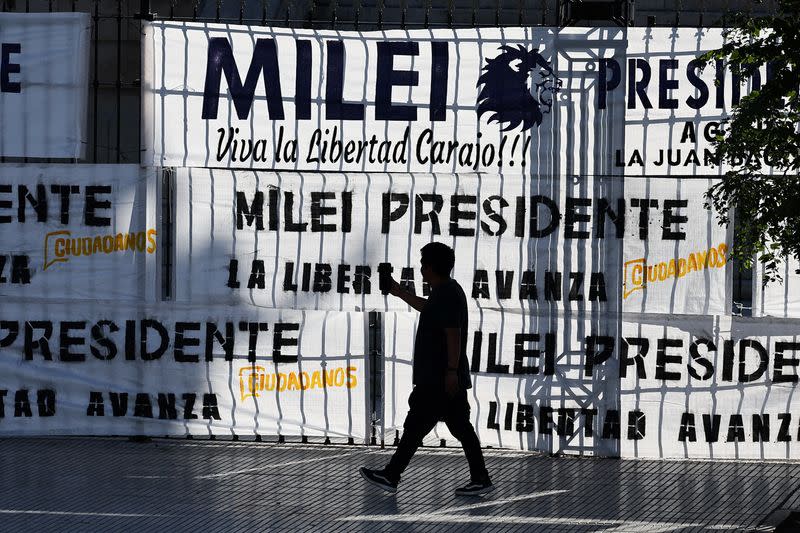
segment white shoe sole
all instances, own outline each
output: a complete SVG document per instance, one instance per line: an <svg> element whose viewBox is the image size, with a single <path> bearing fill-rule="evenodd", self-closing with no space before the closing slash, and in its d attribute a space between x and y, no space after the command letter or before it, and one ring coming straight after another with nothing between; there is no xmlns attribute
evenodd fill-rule
<svg viewBox="0 0 800 533"><path fill-rule="evenodd" d="M397 489L393 487L384 485L375 481L370 478L360 469L359 472L362 478L371 484L380 488L385 491L393 494L397 492Z"/></svg>

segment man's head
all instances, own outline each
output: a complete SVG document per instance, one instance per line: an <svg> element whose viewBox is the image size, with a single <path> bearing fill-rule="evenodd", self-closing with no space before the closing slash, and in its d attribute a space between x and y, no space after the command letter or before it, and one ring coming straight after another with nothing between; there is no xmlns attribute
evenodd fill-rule
<svg viewBox="0 0 800 533"><path fill-rule="evenodd" d="M455 262L454 251L448 246L442 243L436 242L432 242L421 248L421 270L424 280L429 283L439 281L440 277L443 280L448 279Z"/></svg>

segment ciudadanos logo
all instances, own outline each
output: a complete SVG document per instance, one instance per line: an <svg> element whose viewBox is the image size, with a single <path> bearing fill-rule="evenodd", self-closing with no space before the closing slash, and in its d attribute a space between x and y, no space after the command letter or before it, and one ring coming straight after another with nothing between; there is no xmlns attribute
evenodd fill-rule
<svg viewBox="0 0 800 533"><path fill-rule="evenodd" d="M488 122L499 122L502 131L507 131L515 128L521 124L523 130L531 129L534 125L539 126L543 119L543 114L551 112L554 94L559 91L562 83L549 64L536 49L530 51L520 44L515 47L505 45L499 48L502 53L495 57L487 59L477 83L480 88L477 103L477 112L479 117L486 113L490 113Z"/></svg>

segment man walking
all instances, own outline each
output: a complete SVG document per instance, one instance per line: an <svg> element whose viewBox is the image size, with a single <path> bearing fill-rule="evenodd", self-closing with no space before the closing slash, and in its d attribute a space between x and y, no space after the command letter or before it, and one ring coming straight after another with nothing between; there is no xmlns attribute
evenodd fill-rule
<svg viewBox="0 0 800 533"><path fill-rule="evenodd" d="M466 390L471 387L466 349L468 318L465 294L460 285L449 276L455 261L453 249L442 243L432 242L421 248L421 271L423 279L432 288L428 299L413 295L403 289L392 279L389 293L400 298L420 313L413 354L413 389L409 398L409 410L404 425L404 432L397 448L388 465L380 470L361 467L360 474L369 482L389 492L395 493L401 476L424 437L434 428L438 421L444 421L451 433L461 442L469 465L471 480L464 486L456 489L456 495L483 495L494 489L486 467L478 438L469 418L470 409Z"/></svg>

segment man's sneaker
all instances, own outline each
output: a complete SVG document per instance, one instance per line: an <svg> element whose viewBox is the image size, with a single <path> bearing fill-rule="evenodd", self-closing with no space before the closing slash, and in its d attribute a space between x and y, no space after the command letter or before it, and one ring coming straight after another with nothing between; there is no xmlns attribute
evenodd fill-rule
<svg viewBox="0 0 800 533"><path fill-rule="evenodd" d="M388 478L383 470L376 470L363 467L359 471L362 477L373 485L375 485L388 492L393 493L397 493L397 482Z"/></svg>
<svg viewBox="0 0 800 533"><path fill-rule="evenodd" d="M466 485L455 490L455 494L458 496L478 496L486 494L494 490L495 488L493 484L488 480L486 481L471 481Z"/></svg>

